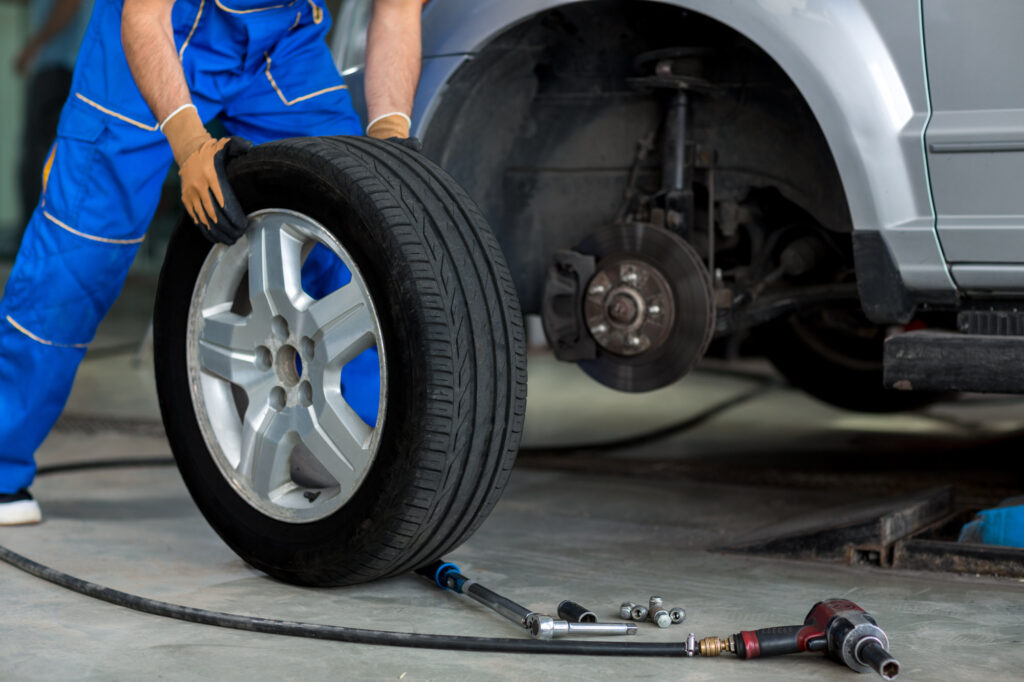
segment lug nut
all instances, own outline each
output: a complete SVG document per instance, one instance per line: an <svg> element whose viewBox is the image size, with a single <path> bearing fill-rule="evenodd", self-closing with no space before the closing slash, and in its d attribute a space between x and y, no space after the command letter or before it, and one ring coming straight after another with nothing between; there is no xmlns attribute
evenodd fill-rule
<svg viewBox="0 0 1024 682"><path fill-rule="evenodd" d="M649 607L648 614L649 620L660 628L666 628L670 626L672 622L668 610L664 608L662 597L652 596L649 601Z"/></svg>
<svg viewBox="0 0 1024 682"><path fill-rule="evenodd" d="M685 610L677 607L666 609L662 597L651 595L648 606L638 605L632 602L623 602L620 606L619 616L623 619L630 619L636 621L649 621L661 628L666 628L673 624L682 623L685 619Z"/></svg>

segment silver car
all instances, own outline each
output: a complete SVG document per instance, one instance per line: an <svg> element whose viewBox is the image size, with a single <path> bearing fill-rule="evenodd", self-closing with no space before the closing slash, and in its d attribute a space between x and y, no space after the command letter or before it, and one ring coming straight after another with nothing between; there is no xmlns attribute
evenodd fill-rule
<svg viewBox="0 0 1024 682"><path fill-rule="evenodd" d="M413 118L426 153L448 170L479 204L501 240L526 313L539 314L554 352L608 386L629 391L649 390L678 379L706 354L764 354L794 384L829 402L858 410L887 411L916 407L949 390L1024 392L1024 193L1018 188L1024 160L1024 84L1019 30L1024 24L1024 4L1018 0L697 0L563 2L553 0L430 0L423 10L424 65ZM344 0L333 42L338 64L358 94L369 0Z"/></svg>
<svg viewBox="0 0 1024 682"><path fill-rule="evenodd" d="M349 584L402 573L444 555L469 537L495 505L513 465L526 412L526 357L522 309L539 321L555 355L616 390L647 391L677 380L707 355L763 354L794 384L830 403L864 411L912 409L953 390L1024 392L1024 196L1013 187L1024 146L1024 88L1019 87L1024 2L1015 0L708 0L555 2L550 0L430 0L424 7L424 67L414 113L425 156L403 146L356 137L295 138L258 146L230 167L232 187L251 217L245 239L214 248L183 220L168 246L154 314L154 364L165 429L188 489L211 524L242 558L279 579L309 585ZM335 37L337 58L357 97L369 0L344 0ZM319 291L304 255L325 247L352 276L334 292ZM346 377L359 368L368 399L361 414L345 396Z"/></svg>

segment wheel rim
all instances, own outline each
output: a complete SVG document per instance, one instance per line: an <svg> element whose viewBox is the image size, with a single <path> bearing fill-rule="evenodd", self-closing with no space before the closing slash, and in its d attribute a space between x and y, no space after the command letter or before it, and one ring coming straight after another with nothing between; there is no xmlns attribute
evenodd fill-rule
<svg viewBox="0 0 1024 682"><path fill-rule="evenodd" d="M346 503L362 483L378 451L386 410L386 361L379 321L366 282L350 255L328 230L307 216L283 209L265 209L250 215L247 233L232 246L216 245L209 253L197 279L190 306L187 339L191 397L203 439L222 474L245 501L267 516L292 523L308 523L328 517ZM378 356L379 385L374 426L359 416L342 387L344 367L375 348ZM318 243L330 251L352 275L347 283L317 299L303 289L303 264Z"/></svg>

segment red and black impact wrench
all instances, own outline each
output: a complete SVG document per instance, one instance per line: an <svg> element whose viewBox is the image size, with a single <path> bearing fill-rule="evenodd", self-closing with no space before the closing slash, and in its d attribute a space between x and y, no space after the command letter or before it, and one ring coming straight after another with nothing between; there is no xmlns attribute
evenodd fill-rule
<svg viewBox="0 0 1024 682"><path fill-rule="evenodd" d="M780 626L742 632L723 638L711 637L700 640L699 649L700 656L718 656L724 651L729 651L744 659L790 654L808 651L825 651L828 656L858 672L876 671L883 679L892 680L898 676L901 664L888 653L888 640L886 634L877 624L874 618L853 602L845 599L828 599L815 604L806 617L803 625Z"/></svg>

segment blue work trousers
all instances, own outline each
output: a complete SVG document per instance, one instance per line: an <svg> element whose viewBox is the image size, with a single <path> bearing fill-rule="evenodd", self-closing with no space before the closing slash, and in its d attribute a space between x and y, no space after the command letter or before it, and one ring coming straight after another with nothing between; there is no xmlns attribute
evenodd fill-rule
<svg viewBox="0 0 1024 682"><path fill-rule="evenodd" d="M61 116L57 138L46 164L42 195L28 225L0 306L0 494L27 488L35 474L34 453L52 427L66 402L75 374L98 325L119 294L133 258L156 209L162 184L172 161L171 150L132 78L121 44L121 0L97 0L76 66L70 94ZM359 134L362 128L324 40L331 21L321 0L286 0L269 7L275 0L176 0L172 18L175 43L194 102L203 121L219 118L230 133L258 143L290 136Z"/></svg>

